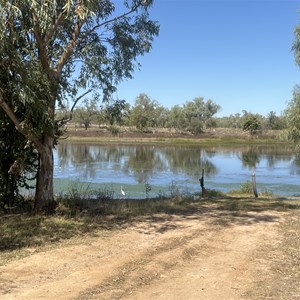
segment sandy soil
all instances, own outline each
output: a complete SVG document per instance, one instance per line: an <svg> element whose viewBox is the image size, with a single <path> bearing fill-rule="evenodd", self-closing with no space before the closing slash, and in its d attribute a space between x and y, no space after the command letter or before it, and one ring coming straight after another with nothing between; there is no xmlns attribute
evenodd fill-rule
<svg viewBox="0 0 300 300"><path fill-rule="evenodd" d="M286 213L272 212L250 212L239 216L215 209L210 206L199 209L181 216L175 215L158 215L135 222L128 226L121 226L118 230L87 240L85 244L66 246L43 252L34 252L27 258L12 262L0 268L0 296L1 300L14 299L117 299L211 299L253 299L250 291L261 285L261 282L269 282L272 277L272 260L270 255L282 240L282 235L278 225L285 221Z"/></svg>

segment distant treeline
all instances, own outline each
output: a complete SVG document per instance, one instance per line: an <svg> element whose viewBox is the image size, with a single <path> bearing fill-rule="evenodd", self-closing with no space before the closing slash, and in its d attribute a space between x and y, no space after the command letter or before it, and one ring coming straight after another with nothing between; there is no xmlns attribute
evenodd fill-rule
<svg viewBox="0 0 300 300"><path fill-rule="evenodd" d="M270 129L273 130L278 130L286 128L287 124L286 120L284 116L277 116L275 112L271 111L266 117L259 114L254 114L245 110L241 113L237 113L233 115L221 117L215 117L216 113L221 109L221 106L211 100L206 100L202 97L196 97L193 101L188 101L181 106L176 105L169 109L164 107L156 101L151 99L147 94L141 94L136 98L134 106L132 106L124 100L116 100L104 105L99 106L95 100L86 98L82 105L71 112L67 108L57 112L57 118L60 119L67 115L72 115L72 122L81 127L87 129L93 124L101 126L105 125L113 131L119 126L133 126L142 131L152 128L170 128L189 131L194 134L202 133L207 128L240 128L248 131L253 134L260 130Z"/></svg>

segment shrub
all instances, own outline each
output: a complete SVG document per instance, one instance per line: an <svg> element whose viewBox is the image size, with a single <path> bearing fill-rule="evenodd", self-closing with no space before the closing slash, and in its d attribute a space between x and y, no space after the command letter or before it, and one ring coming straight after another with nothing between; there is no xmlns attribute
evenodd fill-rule
<svg viewBox="0 0 300 300"><path fill-rule="evenodd" d="M261 124L258 118L258 117L255 116L251 114L249 114L246 118L243 124L243 129L244 131L248 131L251 135L253 135L257 133L257 131L261 129Z"/></svg>
<svg viewBox="0 0 300 300"><path fill-rule="evenodd" d="M241 185L241 191L242 193L251 194L253 191L252 183L249 181L247 181Z"/></svg>

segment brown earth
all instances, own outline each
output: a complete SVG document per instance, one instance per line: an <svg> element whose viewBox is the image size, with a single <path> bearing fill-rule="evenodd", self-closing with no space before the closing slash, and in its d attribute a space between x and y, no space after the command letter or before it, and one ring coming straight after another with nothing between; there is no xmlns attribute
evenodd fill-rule
<svg viewBox="0 0 300 300"><path fill-rule="evenodd" d="M112 134L106 127L100 128L97 126L92 126L86 130L83 128L75 128L73 124L67 128L65 136L70 137L94 137L110 139L110 138L127 139L173 139L179 138L188 139L214 139L225 138L248 139L257 139L274 138L281 132L274 130L266 130L255 135L251 136L249 133L238 128L222 128L208 129L201 133L195 135L187 131L183 131L172 129L157 128L142 132L132 127L120 127L119 131L116 135L112 135Z"/></svg>
<svg viewBox="0 0 300 300"><path fill-rule="evenodd" d="M122 225L115 231L108 231L92 238L87 238L84 243L68 246L62 245L58 248L35 253L35 249L27 249L32 253L29 257L8 263L0 268L0 296L1 300L14 299L75 299L79 300L88 299L163 299L294 299L300 299L300 289L297 283L289 287L289 291L277 294L288 279L283 280L277 270L281 270L279 261L284 257L283 249L286 233L282 228L293 219L299 221L299 212L281 212L270 210L236 213L218 208L212 204L200 206L182 215L162 214L146 217L126 225Z"/></svg>

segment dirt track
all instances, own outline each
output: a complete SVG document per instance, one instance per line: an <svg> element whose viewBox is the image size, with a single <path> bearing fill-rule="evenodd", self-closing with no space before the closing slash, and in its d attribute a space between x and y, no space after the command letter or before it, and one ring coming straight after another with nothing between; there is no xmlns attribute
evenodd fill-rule
<svg viewBox="0 0 300 300"><path fill-rule="evenodd" d="M271 267L272 261L271 257L282 238L278 225L284 221L286 213L278 212L255 212L239 215L204 206L197 210L181 216L175 215L159 215L122 227L118 230L91 239L84 245L69 246L43 252L35 253L24 259L12 262L0 268L0 296L1 300L12 299L108 299L216 299L252 299L251 290L260 286L260 282L269 282L273 275Z"/></svg>

